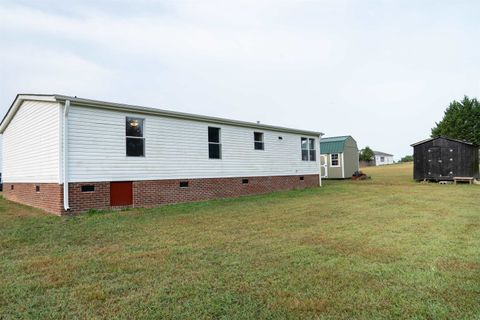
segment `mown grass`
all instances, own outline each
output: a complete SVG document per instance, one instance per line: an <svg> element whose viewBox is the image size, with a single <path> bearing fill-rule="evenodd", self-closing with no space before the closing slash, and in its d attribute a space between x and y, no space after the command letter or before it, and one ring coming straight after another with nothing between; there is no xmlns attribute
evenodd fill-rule
<svg viewBox="0 0 480 320"><path fill-rule="evenodd" d="M365 169L374 179L362 182L328 181L324 187L236 199L168 206L146 210L92 213L74 217L57 217L0 199L0 318L144 318L189 319L316 318L324 319L349 318L479 319L480 315L480 233L479 186L420 184L411 181L411 166L407 164Z"/></svg>

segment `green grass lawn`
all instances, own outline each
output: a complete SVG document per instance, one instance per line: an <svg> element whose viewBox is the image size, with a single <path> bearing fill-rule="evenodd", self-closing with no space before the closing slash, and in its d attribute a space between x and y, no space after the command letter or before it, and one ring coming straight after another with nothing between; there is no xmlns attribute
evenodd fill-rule
<svg viewBox="0 0 480 320"><path fill-rule="evenodd" d="M76 217L57 217L0 199L0 319L19 318L167 318L190 319L315 318L325 319L344 318L375 318L480 319L480 186L421 184L411 181L412 165L393 165L386 167L365 169L374 179L362 182L328 181L323 187L235 199L114 212L84 214Z"/></svg>

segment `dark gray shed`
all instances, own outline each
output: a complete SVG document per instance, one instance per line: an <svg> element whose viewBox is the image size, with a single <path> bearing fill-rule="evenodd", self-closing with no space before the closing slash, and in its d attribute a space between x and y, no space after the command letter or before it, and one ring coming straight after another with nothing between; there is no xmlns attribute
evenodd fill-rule
<svg viewBox="0 0 480 320"><path fill-rule="evenodd" d="M464 141L443 137L438 137L421 141L411 145L414 149L414 180L428 180L437 181L452 180L456 177L466 177L479 178L479 149L477 145Z"/></svg>

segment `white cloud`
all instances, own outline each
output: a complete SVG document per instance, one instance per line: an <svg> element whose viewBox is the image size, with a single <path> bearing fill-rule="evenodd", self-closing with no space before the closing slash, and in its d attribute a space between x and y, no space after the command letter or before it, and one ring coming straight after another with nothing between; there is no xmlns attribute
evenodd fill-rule
<svg viewBox="0 0 480 320"><path fill-rule="evenodd" d="M11 90L12 94L19 93L19 90L25 93L60 93L75 94L79 92L86 94L94 94L101 90L108 90L108 86L113 82L114 76L111 71L100 66L79 56L66 52L33 46L20 44L13 47L0 49L0 69L3 76L0 80L0 84L5 91ZM10 99L13 97L6 97Z"/></svg>
<svg viewBox="0 0 480 320"><path fill-rule="evenodd" d="M192 6L201 9L193 18L191 6L179 7L180 20L160 19L154 16L117 17L94 11L87 15L79 17L67 17L24 7L0 8L0 29L5 32L20 31L74 41L93 44L115 52L130 54L148 55L176 61L181 60L197 63L202 60L227 61L273 65L285 64L286 66L300 63L327 65L333 62L338 56L334 51L334 40L329 32L317 32L313 35L308 33L302 34L284 27L278 27L255 25L256 18L243 14L234 7L225 11L230 13L231 23L219 27L219 22L213 19L210 24L201 13L209 12L208 17L222 17L222 11L212 7L208 10L203 6ZM201 17L201 23L194 22ZM247 16L251 19L238 19Z"/></svg>

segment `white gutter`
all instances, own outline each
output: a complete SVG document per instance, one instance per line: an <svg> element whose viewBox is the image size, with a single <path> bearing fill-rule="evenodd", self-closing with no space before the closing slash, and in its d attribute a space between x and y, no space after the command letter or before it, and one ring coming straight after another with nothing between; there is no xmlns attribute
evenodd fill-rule
<svg viewBox="0 0 480 320"><path fill-rule="evenodd" d="M68 172L68 113L70 105L70 100L66 100L64 105L63 124L63 198L64 208L67 212L69 209L69 195Z"/></svg>

